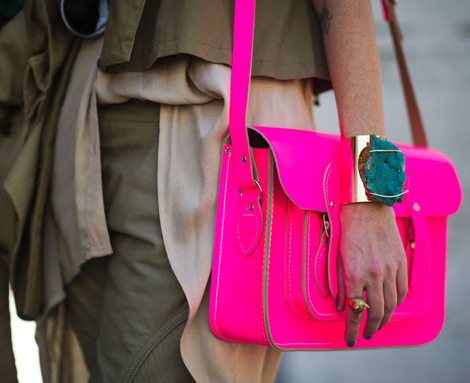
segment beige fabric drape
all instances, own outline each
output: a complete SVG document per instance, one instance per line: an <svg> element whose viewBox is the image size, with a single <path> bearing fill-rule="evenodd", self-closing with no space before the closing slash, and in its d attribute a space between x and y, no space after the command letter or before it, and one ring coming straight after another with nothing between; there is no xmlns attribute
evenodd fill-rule
<svg viewBox="0 0 470 383"><path fill-rule="evenodd" d="M102 103L122 102L128 98L141 98L161 103L158 172L158 196L163 236L170 263L188 299L190 310L189 320L181 341L181 353L187 366L197 382L272 382L280 356L277 351L260 346L225 343L216 339L209 328L208 317L208 299L209 289L204 293L211 270L218 182L219 177L222 143L228 132L231 70L228 66L210 63L187 56L156 67L148 72L112 74L99 73L97 79L98 101ZM282 81L266 78L254 78L252 82L247 120L249 124L287 127L314 131L311 82L307 80Z"/></svg>
<svg viewBox="0 0 470 383"><path fill-rule="evenodd" d="M99 104L121 103L133 98L148 100L161 103L158 160L158 199L164 243L172 268L186 295L190 309L189 319L181 340L181 350L184 362L197 382L272 382L281 354L273 349L254 345L231 344L218 340L210 330L208 320L208 282L211 270L218 184L222 145L228 133L230 80L231 71L229 66L211 63L184 54L166 60L147 72L108 74L98 71L95 83L87 82L80 96L81 100L93 100L95 96ZM248 124L277 126L314 131L311 79L282 81L261 77L252 79L248 115ZM91 133L87 136L79 135L74 144L76 153L87 153L91 162L99 161L99 152L90 148L96 148L96 142L87 138L99 131L93 103L88 102L87 117L77 118L75 127L67 128ZM54 214L59 214L64 207L65 198L77 200L68 193L81 193L80 189L75 188L67 193L53 195ZM93 166L86 173L82 167L75 167L75 177L80 180L100 179L99 166ZM71 275L75 274L76 266L86 261L93 253L93 243L89 243L86 251L75 253ZM71 240L81 241L83 226L79 225L89 212L79 207L77 211L76 238ZM96 58L90 52L89 46L97 41L84 41L77 61L84 55L95 63L100 50L96 49ZM93 219L87 229L103 232L103 221ZM99 182L88 182L88 186L96 188L95 193L100 190ZM59 141L55 151L64 150ZM84 75L78 69L72 76ZM97 70L96 65L91 65L91 70ZM88 73L85 77L90 78L94 75ZM55 179L61 175L55 172Z"/></svg>

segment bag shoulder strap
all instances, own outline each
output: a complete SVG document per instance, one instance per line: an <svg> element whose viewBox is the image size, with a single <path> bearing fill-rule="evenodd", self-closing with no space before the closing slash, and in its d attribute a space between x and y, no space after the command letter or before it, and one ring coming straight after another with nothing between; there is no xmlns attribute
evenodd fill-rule
<svg viewBox="0 0 470 383"><path fill-rule="evenodd" d="M258 189L253 179L246 121L247 104L250 85L253 42L255 13L255 0L235 0L234 30L233 39L231 85L230 98L229 121L230 135L232 143L232 154L235 160L235 173L241 192L246 193L247 189L259 190Z"/></svg>
<svg viewBox="0 0 470 383"><path fill-rule="evenodd" d="M414 89L409 72L402 44L403 37L395 10L396 2L395 0L382 0L385 20L389 22L389 25L399 69L402 85L407 107L408 115L413 142L416 146L428 147L428 143L425 130L420 111L417 101Z"/></svg>
<svg viewBox="0 0 470 383"><path fill-rule="evenodd" d="M236 178L241 191L245 192L250 189L256 192L258 189L253 179L246 121L246 112L250 85L255 13L255 0L235 0L234 32L233 39L232 70L231 83L229 125L232 144L232 152L235 158ZM396 0L382 0L385 18L389 23L400 72L408 113L411 131L414 144L418 146L428 147L428 144L424 127L402 46L402 36L395 10Z"/></svg>

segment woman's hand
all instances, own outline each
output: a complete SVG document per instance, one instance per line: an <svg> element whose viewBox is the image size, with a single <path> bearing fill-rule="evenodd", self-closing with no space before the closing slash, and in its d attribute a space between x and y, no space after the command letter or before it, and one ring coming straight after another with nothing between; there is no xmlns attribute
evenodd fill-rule
<svg viewBox="0 0 470 383"><path fill-rule="evenodd" d="M341 132L344 138L367 134L374 134L385 136L379 53L376 37L375 24L370 0L345 1L341 0L312 0L323 34L329 72L335 95ZM365 289L369 306L364 336L370 339L380 326L388 322L396 306L404 300L407 290L407 265L404 251L392 209L379 203L362 203L343 206L340 217L341 224L340 253L343 265L339 269L338 309L343 311L346 297L361 297ZM355 317L352 309L347 307L345 340L351 348L357 339L362 315Z"/></svg>
<svg viewBox="0 0 470 383"><path fill-rule="evenodd" d="M397 305L402 303L407 293L408 280L406 256L396 224L394 212L391 207L378 203L360 203L342 206L340 215L341 231L339 247L341 261L338 266L338 311L345 310L345 298L362 297L365 289L367 296L367 303L371 306L367 311L367 322L363 335L365 339L370 339L378 329L389 321ZM346 344L350 347L355 346L362 318L362 313L356 317L352 308L346 307L346 323L345 338Z"/></svg>

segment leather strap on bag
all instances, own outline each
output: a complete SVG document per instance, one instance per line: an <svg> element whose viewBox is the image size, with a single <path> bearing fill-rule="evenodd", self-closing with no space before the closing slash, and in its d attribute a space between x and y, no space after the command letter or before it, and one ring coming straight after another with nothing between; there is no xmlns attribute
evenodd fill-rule
<svg viewBox="0 0 470 383"><path fill-rule="evenodd" d="M389 24L396 56L399 68L402 85L406 102L413 143L418 146L428 147L428 143L424 126L411 79L402 45L403 37L399 23L395 12L396 0L382 0L385 19Z"/></svg>
<svg viewBox="0 0 470 383"><path fill-rule="evenodd" d="M233 155L235 159L236 177L242 196L260 192L253 179L251 159L250 155L246 121L248 95L249 95L254 30L255 10L255 0L235 0L234 28L231 84L229 124Z"/></svg>
<svg viewBox="0 0 470 383"><path fill-rule="evenodd" d="M233 48L229 122L233 153L235 160L236 175L241 195L250 198L260 195L260 191L253 179L252 168L252 162L250 154L246 120L247 105L250 85L255 13L255 0L235 0ZM389 23L400 72L408 113L413 142L417 146L427 147L428 144L424 127L407 65L402 44L403 39L395 11L395 0L382 0L385 18Z"/></svg>

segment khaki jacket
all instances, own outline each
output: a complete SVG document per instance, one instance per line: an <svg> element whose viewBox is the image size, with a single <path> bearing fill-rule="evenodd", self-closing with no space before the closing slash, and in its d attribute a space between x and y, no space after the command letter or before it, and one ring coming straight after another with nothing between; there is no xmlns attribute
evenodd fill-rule
<svg viewBox="0 0 470 383"><path fill-rule="evenodd" d="M22 39L26 40L26 34L24 14L20 14L0 30L0 370L3 383L17 383L16 370L11 339L9 304L10 259L16 235L14 223L17 218L15 210L11 200L4 187L4 183L11 170L17 156L26 139L26 132L23 128L22 99L22 79L25 66L30 53L27 44L17 43Z"/></svg>
<svg viewBox="0 0 470 383"><path fill-rule="evenodd" d="M71 35L60 22L57 5L54 0L25 1L25 9L11 23L21 19L22 26L14 37L16 52L22 52L20 57L11 50L1 55L2 67L14 71L11 77L6 77L11 85L0 89L6 103L17 102L19 95L23 105L24 123L20 123L18 131L21 135L16 143L16 149L7 166L3 171L1 204L3 212L2 223L7 229L3 233L9 237L4 239L4 250L10 266L10 282L14 293L19 317L26 319L36 319L41 313L42 294L41 229L50 176L50 169L57 119L71 66L78 51L80 40Z"/></svg>
<svg viewBox="0 0 470 383"><path fill-rule="evenodd" d="M134 0L132 1L111 1L108 21L100 63L100 68L106 72L120 72L125 71L142 72L151 68L159 59L177 54L188 54L213 63L232 65L232 43L234 12L234 0ZM311 0L257 0L252 68L252 76L265 76L283 80L305 78L329 79L320 26Z"/></svg>

